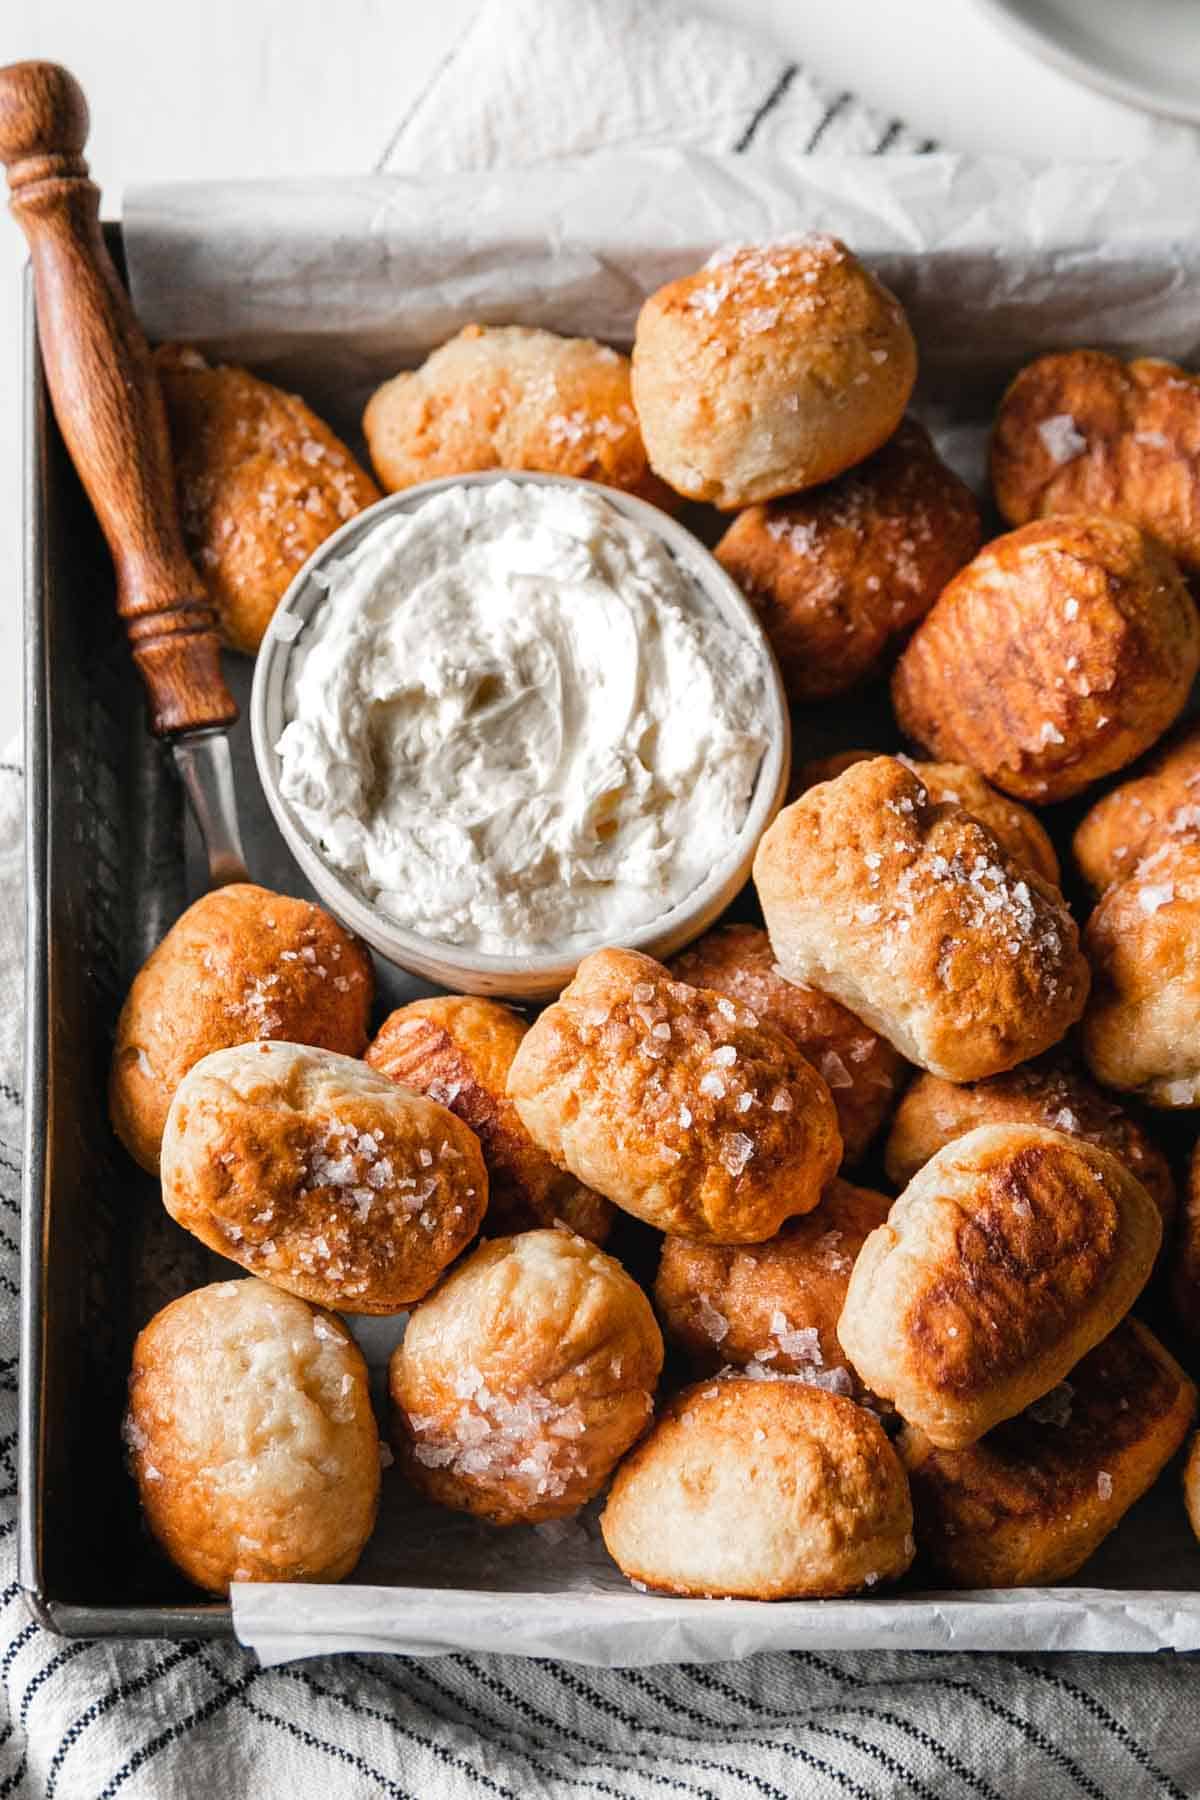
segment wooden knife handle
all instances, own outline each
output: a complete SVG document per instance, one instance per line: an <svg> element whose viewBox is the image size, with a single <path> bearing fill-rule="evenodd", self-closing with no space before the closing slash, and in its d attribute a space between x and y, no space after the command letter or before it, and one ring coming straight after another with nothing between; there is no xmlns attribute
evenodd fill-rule
<svg viewBox="0 0 1200 1800"><path fill-rule="evenodd" d="M41 353L59 426L107 540L116 567L117 601L148 696L151 729L159 734L227 725L237 717L237 707L222 677L214 612L185 549L178 520L164 404L149 349L103 241L99 225L99 195L82 154L90 122L85 97L70 72L51 62L23 62L0 68L0 160L7 167L12 211L29 242L35 285Z"/></svg>

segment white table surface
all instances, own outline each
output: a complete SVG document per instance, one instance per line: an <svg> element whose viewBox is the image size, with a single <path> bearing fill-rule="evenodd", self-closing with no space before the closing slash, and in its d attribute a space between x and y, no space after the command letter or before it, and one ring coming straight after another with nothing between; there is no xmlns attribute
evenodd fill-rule
<svg viewBox="0 0 1200 1800"><path fill-rule="evenodd" d="M85 8L76 0L6 0L0 46L4 60L47 57L71 66L88 93L94 115L89 157L109 215L117 215L123 185L143 180L361 172L376 166L396 124L468 24L478 0L440 0L436 8L396 0L212 0L186 14L157 0L116 0ZM766 32L831 86L850 90L948 146L1033 156L1110 157L1136 153L1164 135L1164 127L1059 75L1014 42L970 0L694 0L696 10ZM17 228L5 219L0 230L0 747L20 725L20 278L24 245Z"/></svg>

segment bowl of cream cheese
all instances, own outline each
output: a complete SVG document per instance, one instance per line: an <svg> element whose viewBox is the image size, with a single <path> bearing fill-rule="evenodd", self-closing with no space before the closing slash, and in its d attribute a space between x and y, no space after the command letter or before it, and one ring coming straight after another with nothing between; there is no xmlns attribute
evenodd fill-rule
<svg viewBox="0 0 1200 1800"><path fill-rule="evenodd" d="M536 1000L560 992L588 950L616 943L666 957L710 925L746 880L757 842L782 802L791 755L788 710L775 661L751 606L695 536L655 507L623 493L565 477L491 471L424 484L389 496L336 532L297 575L276 611L258 655L251 706L253 746L266 797L289 848L323 902L383 956L406 970L454 990Z"/></svg>

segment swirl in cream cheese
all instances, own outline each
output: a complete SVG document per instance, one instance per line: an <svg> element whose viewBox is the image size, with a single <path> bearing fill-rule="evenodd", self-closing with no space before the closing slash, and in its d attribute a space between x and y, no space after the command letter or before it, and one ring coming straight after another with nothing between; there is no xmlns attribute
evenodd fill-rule
<svg viewBox="0 0 1200 1800"><path fill-rule="evenodd" d="M726 854L746 817L764 744L765 676L762 648L727 624L655 534L621 515L598 491L501 481L447 489L413 511L383 518L329 572L329 594L292 652L279 753L282 794L330 863L397 924L440 942L501 954L535 953L620 940L687 897Z"/></svg>

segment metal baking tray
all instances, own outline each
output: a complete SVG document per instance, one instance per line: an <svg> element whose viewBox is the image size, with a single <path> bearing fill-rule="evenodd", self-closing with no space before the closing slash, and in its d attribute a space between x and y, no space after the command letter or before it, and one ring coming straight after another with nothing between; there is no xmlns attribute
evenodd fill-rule
<svg viewBox="0 0 1200 1800"><path fill-rule="evenodd" d="M155 1550L140 1522L134 1487L125 1470L119 1431L133 1338L157 1307L186 1289L239 1271L194 1243L166 1217L155 1182L136 1168L113 1136L107 1116L106 1081L115 1017L136 968L204 881L169 757L145 731L142 695L115 612L110 560L51 417L38 354L32 287L26 293L26 541L27 1028L19 1479L19 1580L37 1617L58 1634L86 1637L196 1638L231 1634L230 1607L201 1601ZM1156 1617L1200 1613L1200 1550L1188 1529L1172 1470L1090 1561L1086 1589L1059 1589L1064 1602L1153 1603ZM240 810L254 878L292 892L309 891L273 827L257 783L244 716L234 736ZM994 372L966 399L960 370L949 393L925 395L925 414L953 426L982 416L996 394ZM835 708L837 743L896 743L882 704ZM433 990L381 966L381 1006ZM245 710L251 665L230 656L226 673ZM430 1575L393 1562L386 1578L402 1587ZM962 1596L921 1594L952 1616ZM120 230L109 226L109 248L120 262ZM452 1587L456 1572L449 1566L432 1577ZM817 749L801 730L797 753ZM1022 1605L1017 1592L995 1606Z"/></svg>

